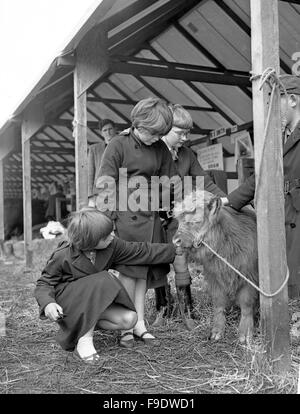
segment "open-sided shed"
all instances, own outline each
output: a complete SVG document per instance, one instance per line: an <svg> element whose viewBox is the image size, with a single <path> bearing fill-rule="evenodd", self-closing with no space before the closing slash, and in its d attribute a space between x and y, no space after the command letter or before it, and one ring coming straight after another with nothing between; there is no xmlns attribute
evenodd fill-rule
<svg viewBox="0 0 300 414"><path fill-rule="evenodd" d="M230 138L231 133L244 129L252 130L252 86L248 75L252 67L251 52L251 23L250 0L103 0L61 53L55 58L47 71L0 130L0 239L4 237L4 197L24 196L25 239L27 264L30 264L31 244L31 189L42 183L64 178L76 174L77 209L87 202L87 145L101 139L99 132L99 119L112 118L121 130L129 126L131 109L137 101L150 95L160 97L168 101L181 104L190 111L194 122L190 143L195 149L216 142L222 142L225 158L234 155L234 143ZM300 48L300 0L287 1L278 1L280 70L283 74L296 71ZM228 178L237 179L236 171L228 172ZM263 3L273 7L277 1L268 0ZM261 0L251 0L259 5ZM218 135L210 132L220 130Z"/></svg>

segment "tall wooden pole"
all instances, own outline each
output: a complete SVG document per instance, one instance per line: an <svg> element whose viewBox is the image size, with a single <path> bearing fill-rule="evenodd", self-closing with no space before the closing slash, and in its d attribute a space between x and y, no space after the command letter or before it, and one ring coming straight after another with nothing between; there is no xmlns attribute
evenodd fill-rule
<svg viewBox="0 0 300 414"><path fill-rule="evenodd" d="M88 181L87 158L87 111L86 107L87 103L86 96L86 92L84 92L79 95L80 91L80 77L77 68L75 68L74 75L74 127L75 149L76 192L76 210L80 209L88 203Z"/></svg>
<svg viewBox="0 0 300 414"><path fill-rule="evenodd" d="M74 72L74 127L75 149L76 192L76 206L77 210L88 204L88 178L87 155L87 91L99 78L105 74L108 69L107 38L107 34L101 30L96 26L88 32L79 44L76 50L76 64Z"/></svg>
<svg viewBox="0 0 300 414"><path fill-rule="evenodd" d="M31 185L31 167L30 144L30 139L43 127L45 118L44 115L44 103L43 98L39 98L30 103L24 112L21 128L22 156L23 180L23 215L24 237L25 262L27 267L31 269L33 262L32 231L32 208Z"/></svg>
<svg viewBox="0 0 300 414"><path fill-rule="evenodd" d="M5 236L4 225L4 182L3 165L3 161L4 160L0 159L0 243L4 241Z"/></svg>
<svg viewBox="0 0 300 414"><path fill-rule="evenodd" d="M255 161L256 184L258 182L257 173L261 170L260 184L256 190L256 203L258 235L259 279L260 287L265 291L271 293L277 290L285 279L287 267L285 245L286 247L284 224L285 220L284 209L281 124L280 119L280 94L276 92L266 139L265 150L263 154L263 139L270 100L270 88L267 84L259 91L260 78L253 81L253 106ZM277 76L280 72L279 60L278 0L251 0L251 35L252 57L252 70L254 74L261 74L269 67L276 69ZM261 315L261 325L266 344L267 353L271 361L274 361L274 369L282 374L290 368L288 299L287 285L279 294L272 298L260 295Z"/></svg>
<svg viewBox="0 0 300 414"><path fill-rule="evenodd" d="M30 140L26 139L27 135L26 133L26 129L23 122L22 129L22 158L23 180L23 219L24 237L24 241L25 261L26 267L31 268L33 263L32 233L32 215L31 192L31 171L30 148Z"/></svg>

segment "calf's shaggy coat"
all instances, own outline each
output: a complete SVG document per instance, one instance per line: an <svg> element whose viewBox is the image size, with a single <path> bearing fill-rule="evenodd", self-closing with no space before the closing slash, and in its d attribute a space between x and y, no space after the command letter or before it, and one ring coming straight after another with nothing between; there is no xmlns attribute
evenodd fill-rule
<svg viewBox="0 0 300 414"><path fill-rule="evenodd" d="M225 309L230 302L235 302L241 307L241 317L239 325L239 340L244 343L247 338L251 337L253 332L253 316L254 308L258 295L255 289L222 261L203 244L202 240L250 280L258 285L258 263L256 218L255 213L249 210L238 212L231 208L222 206L220 199L207 192L198 190L191 193L181 202L176 204L174 214L179 223L179 228L172 241L186 250L188 261L193 261L203 266L203 273L207 282L209 291L212 297L214 312L213 324L211 338L218 341L223 335L225 328Z"/></svg>

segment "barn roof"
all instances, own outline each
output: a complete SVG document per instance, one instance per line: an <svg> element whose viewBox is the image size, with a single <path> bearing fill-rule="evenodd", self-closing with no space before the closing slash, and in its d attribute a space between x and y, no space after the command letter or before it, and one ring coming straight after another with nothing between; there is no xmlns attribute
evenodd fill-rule
<svg viewBox="0 0 300 414"><path fill-rule="evenodd" d="M104 0L73 36L60 55L55 58L48 69L0 130L0 158L4 159L4 190L6 195L12 195L22 190L21 124L25 112L31 105L39 105L41 97L44 104L45 124L31 139L31 167L33 188L40 183L61 179L75 174L74 141L72 134L73 106L73 72L72 59L76 49L88 31L97 28L107 34L107 43L110 63L108 70L88 89L88 143L98 142L101 137L98 127L100 119L111 118L117 123L120 130L129 126L130 111L137 101L151 95L160 97L170 102L182 104L192 114L194 126L191 136L191 144L196 148L206 144L210 131L222 128L228 133L234 125L251 130L252 123L252 96L249 75L251 63L250 0ZM300 0L289 1L279 1L280 45L280 64L282 73L291 73L294 63L292 59L294 52L300 52ZM218 142L223 142L225 156L234 153L234 145L229 138L219 138Z"/></svg>

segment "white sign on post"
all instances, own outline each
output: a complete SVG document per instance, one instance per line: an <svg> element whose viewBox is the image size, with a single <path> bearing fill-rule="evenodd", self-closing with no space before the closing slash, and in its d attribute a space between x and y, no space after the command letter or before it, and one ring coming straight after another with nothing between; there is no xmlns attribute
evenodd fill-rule
<svg viewBox="0 0 300 414"><path fill-rule="evenodd" d="M201 166L204 170L224 170L223 155L223 148L221 143L213 145L211 145L207 147L199 149L197 152L198 160Z"/></svg>

